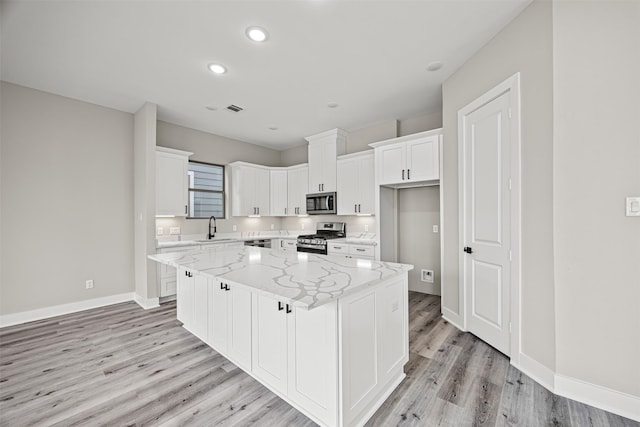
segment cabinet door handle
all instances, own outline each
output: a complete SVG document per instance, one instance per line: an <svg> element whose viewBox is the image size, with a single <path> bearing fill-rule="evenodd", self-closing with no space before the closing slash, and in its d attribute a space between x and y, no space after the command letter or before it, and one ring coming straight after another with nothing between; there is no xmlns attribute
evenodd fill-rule
<svg viewBox="0 0 640 427"><path fill-rule="evenodd" d="M410 180L410 169L407 169L407 180Z"/></svg>
<svg viewBox="0 0 640 427"><path fill-rule="evenodd" d="M405 171L403 168L402 173L402 180L406 179L405 178Z"/></svg>
<svg viewBox="0 0 640 427"><path fill-rule="evenodd" d="M361 213L361 206L362 205L358 204L358 213Z"/></svg>
<svg viewBox="0 0 640 427"><path fill-rule="evenodd" d="M287 215L287 209L285 206L284 210L284 214Z"/></svg>
<svg viewBox="0 0 640 427"><path fill-rule="evenodd" d="M224 290L227 291L231 290L230 289L228 285L229 284L225 284L224 286Z"/></svg>
<svg viewBox="0 0 640 427"><path fill-rule="evenodd" d="M284 308L284 307L281 301L278 301L278 311L282 311Z"/></svg>
<svg viewBox="0 0 640 427"><path fill-rule="evenodd" d="M292 311L289 304L286 304L286 313L291 313Z"/></svg>
<svg viewBox="0 0 640 427"><path fill-rule="evenodd" d="M185 215L188 214L188 207L189 206L185 205Z"/></svg>
<svg viewBox="0 0 640 427"><path fill-rule="evenodd" d="M261 208L257 207L257 214L259 214L259 209Z"/></svg>
<svg viewBox="0 0 640 427"><path fill-rule="evenodd" d="M356 250L360 252L364 252L366 250L361 248L356 248Z"/></svg>
<svg viewBox="0 0 640 427"><path fill-rule="evenodd" d="M354 204L354 212L358 213L356 212L358 212L357 208L357 204Z"/></svg>
<svg viewBox="0 0 640 427"><path fill-rule="evenodd" d="M220 289L223 290L225 289L223 282L220 282Z"/></svg>

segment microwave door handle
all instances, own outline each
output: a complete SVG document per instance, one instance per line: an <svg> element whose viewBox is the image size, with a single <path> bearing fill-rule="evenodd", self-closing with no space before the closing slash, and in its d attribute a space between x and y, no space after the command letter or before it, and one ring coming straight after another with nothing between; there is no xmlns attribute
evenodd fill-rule
<svg viewBox="0 0 640 427"><path fill-rule="evenodd" d="M325 199L326 206L326 210L329 211L330 209L330 196L326 196Z"/></svg>

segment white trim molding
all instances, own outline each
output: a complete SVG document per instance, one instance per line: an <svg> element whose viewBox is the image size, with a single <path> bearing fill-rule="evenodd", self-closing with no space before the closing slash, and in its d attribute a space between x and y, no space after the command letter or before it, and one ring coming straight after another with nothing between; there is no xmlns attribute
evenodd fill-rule
<svg viewBox="0 0 640 427"><path fill-rule="evenodd" d="M515 364L512 358L512 365L554 394L580 402L640 422L640 397L632 395L581 380L556 373L551 369L540 363L526 354L520 353L519 364Z"/></svg>
<svg viewBox="0 0 640 427"><path fill-rule="evenodd" d="M153 308L159 307L159 297L151 298L144 298L139 295L135 293L133 295L133 300L145 310Z"/></svg>
<svg viewBox="0 0 640 427"><path fill-rule="evenodd" d="M5 327L35 321L63 315L114 304L131 301L135 298L133 292L114 295L59 305L38 309L4 315L0 315L0 327Z"/></svg>
<svg viewBox="0 0 640 427"><path fill-rule="evenodd" d="M555 393L561 396L581 402L640 422L640 397L628 394L577 379L558 374L555 374Z"/></svg>
<svg viewBox="0 0 640 427"><path fill-rule="evenodd" d="M466 330L461 326L463 325L462 318L460 315L445 307L441 307L441 313L443 318L458 329L466 333Z"/></svg>
<svg viewBox="0 0 640 427"><path fill-rule="evenodd" d="M512 357L511 362L512 365L551 392L555 392L555 372L551 369L532 358L524 353L519 353L519 364Z"/></svg>

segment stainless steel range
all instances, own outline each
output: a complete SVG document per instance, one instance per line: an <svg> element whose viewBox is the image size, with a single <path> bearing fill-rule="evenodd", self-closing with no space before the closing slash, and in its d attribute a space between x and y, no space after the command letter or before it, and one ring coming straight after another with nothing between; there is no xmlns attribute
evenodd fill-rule
<svg viewBox="0 0 640 427"><path fill-rule="evenodd" d="M300 235L297 240L297 252L307 252L327 255L327 240L338 238L342 238L346 236L346 227L344 222L318 222L316 226L316 234Z"/></svg>

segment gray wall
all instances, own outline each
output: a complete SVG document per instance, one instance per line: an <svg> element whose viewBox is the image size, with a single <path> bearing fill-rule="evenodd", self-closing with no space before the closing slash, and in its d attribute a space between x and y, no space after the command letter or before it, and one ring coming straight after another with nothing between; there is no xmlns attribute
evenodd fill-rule
<svg viewBox="0 0 640 427"><path fill-rule="evenodd" d="M440 295L440 233L433 233L433 225L440 225L440 204L439 200L440 192L439 186L411 188L398 190L398 262L414 265L414 269L409 272L409 289L425 293ZM420 281L421 269L434 270L434 284Z"/></svg>
<svg viewBox="0 0 640 427"><path fill-rule="evenodd" d="M458 304L458 266L460 252L458 245L458 145L457 111L473 100L517 72L521 72L521 89L522 145L521 149L522 203L522 272L521 343L523 353L554 370L555 365L555 341L553 214L553 172L552 21L551 2L536 0L443 84L444 174L444 207L445 227L443 288L443 306L458 314L461 309Z"/></svg>
<svg viewBox="0 0 640 427"><path fill-rule="evenodd" d="M640 217L625 217L625 196L640 195L640 19L640 2L560 2L553 5L554 93L554 137L553 168L556 321L557 373L640 397L640 226Z"/></svg>
<svg viewBox="0 0 640 427"><path fill-rule="evenodd" d="M2 265L0 295L0 314L8 314L133 291L133 115L3 82L1 82L1 135L1 226ZM86 279L95 280L95 289L85 290Z"/></svg>

